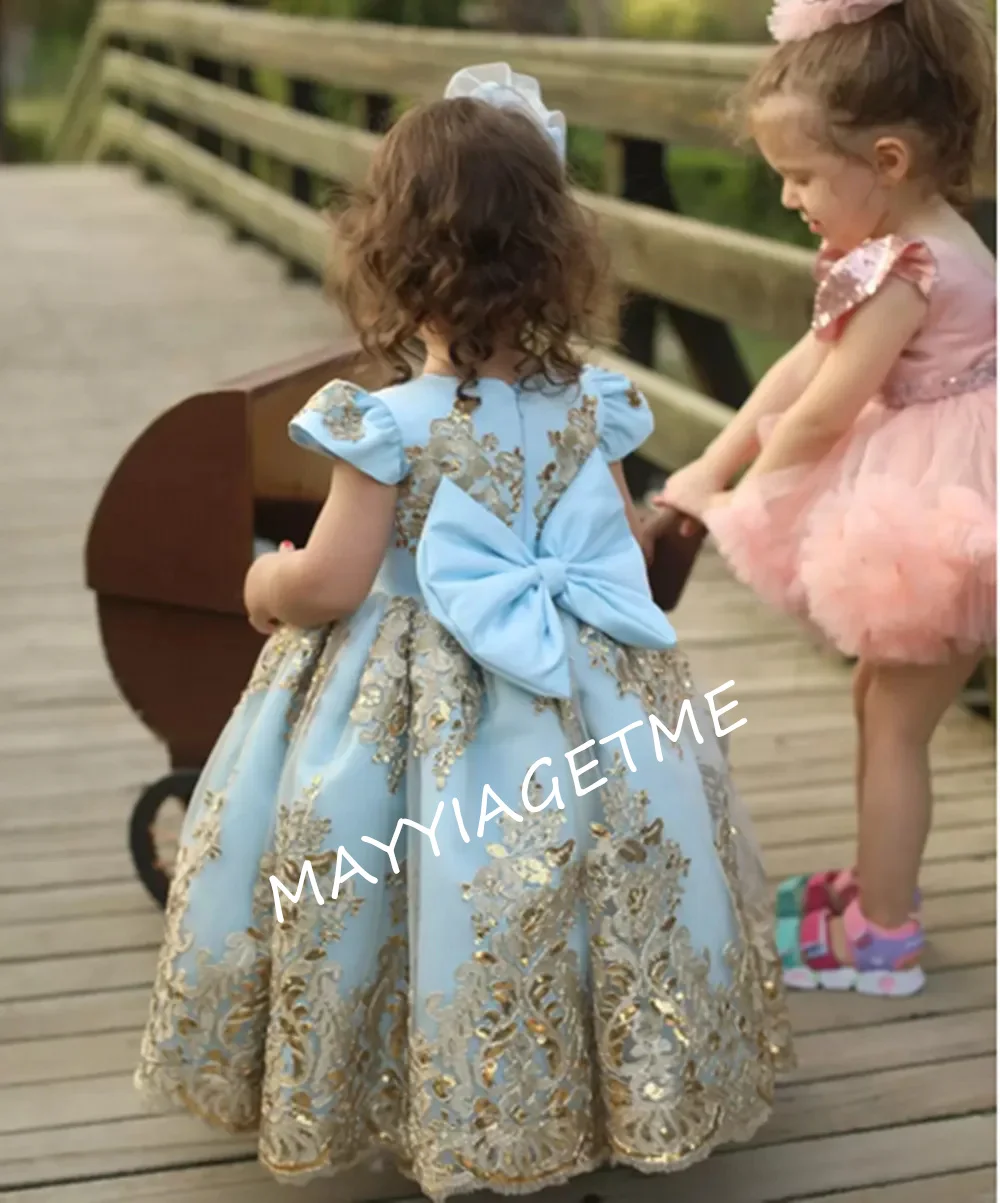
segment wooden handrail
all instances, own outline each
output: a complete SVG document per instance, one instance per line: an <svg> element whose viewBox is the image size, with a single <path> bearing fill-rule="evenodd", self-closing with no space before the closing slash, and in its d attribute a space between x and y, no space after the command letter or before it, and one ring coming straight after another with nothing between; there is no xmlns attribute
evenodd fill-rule
<svg viewBox="0 0 1000 1203"><path fill-rule="evenodd" d="M811 256L800 248L610 197L579 191L578 196L596 215L612 255L615 274L621 285L751 329L795 340L807 326L812 297ZM136 56L117 51L106 54L103 75L106 86L127 91L136 101L150 103L257 149L353 185L360 184L380 137L350 127L297 112Z"/></svg>
<svg viewBox="0 0 1000 1203"><path fill-rule="evenodd" d="M420 99L438 97L447 75L471 62L502 61L538 77L550 104L563 109L570 123L618 134L702 146L732 149L732 135L726 115L729 104L769 48L765 47L622 40L524 37L520 35L429 29L284 15L175 0L104 0L87 36L99 41L116 36L161 44L186 53L205 55L362 92L382 92L390 80L394 94ZM54 145L62 145L80 109L95 48L85 41ZM980 194L995 196L995 169L992 154L978 173Z"/></svg>
<svg viewBox="0 0 1000 1203"><path fill-rule="evenodd" d="M312 209L281 194L180 137L120 106L110 104L104 110L95 155L112 149L122 151L141 164L156 169L185 189L205 199L227 216L285 254L322 272L326 264L331 235L324 219ZM724 406L656 372L633 363L604 348L592 348L589 359L629 375L646 394L657 420L655 431L642 450L644 455L664 470L676 469L696 457L722 428L732 413Z"/></svg>

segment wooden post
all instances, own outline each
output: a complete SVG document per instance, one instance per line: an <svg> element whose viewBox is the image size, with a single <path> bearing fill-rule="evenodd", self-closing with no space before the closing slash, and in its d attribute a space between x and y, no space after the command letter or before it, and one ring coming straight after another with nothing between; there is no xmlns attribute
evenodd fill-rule
<svg viewBox="0 0 1000 1203"><path fill-rule="evenodd" d="M237 64L228 64L223 69L224 83L233 89L249 94L257 94L253 74L248 66ZM245 173L252 172L252 155L249 147L242 143L226 143L226 158ZM228 6L236 8L254 7L254 0L224 0Z"/></svg>
<svg viewBox="0 0 1000 1203"><path fill-rule="evenodd" d="M13 158L13 151L7 117L7 93L5 77L7 63L6 54L7 41L5 35L6 27L4 5L4 0L0 0L0 164L8 161Z"/></svg>
<svg viewBox="0 0 1000 1203"><path fill-rule="evenodd" d="M626 354L637 363L654 367L657 314L662 311L667 315L683 347L689 364L702 391L734 409L739 408L752 390L751 380L726 324L672 303L642 294L631 294L623 302L620 314L620 340ZM677 204L664 163L668 150L667 144L647 139L624 138L619 140L620 168L620 191L623 199L677 213ZM662 473L639 457L630 457L625 463L626 478L635 495L643 495Z"/></svg>

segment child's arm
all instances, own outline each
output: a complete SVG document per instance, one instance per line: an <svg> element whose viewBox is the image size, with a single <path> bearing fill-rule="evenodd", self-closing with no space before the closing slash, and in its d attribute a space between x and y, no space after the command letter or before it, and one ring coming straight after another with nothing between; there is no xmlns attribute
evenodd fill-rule
<svg viewBox="0 0 1000 1203"><path fill-rule="evenodd" d="M738 472L753 460L760 450L758 426L762 418L788 409L806 388L824 362L828 349L810 330L797 344L771 367L751 395L697 460L673 474L656 500L661 504L674 506L684 512L697 515L711 496L724 489Z"/></svg>
<svg viewBox="0 0 1000 1203"><path fill-rule="evenodd" d="M901 278L891 278L876 295L856 311L837 344L833 346L817 374L798 400L779 420L770 439L744 479L807 462L813 462L825 455L853 424L863 407L877 394L900 355L917 332L926 315L927 301L916 288Z"/></svg>
<svg viewBox="0 0 1000 1203"><path fill-rule="evenodd" d="M724 486L759 453L760 448L757 431L760 420L765 416L788 410L812 381L825 361L829 348L818 341L810 330L796 345L771 367L745 402L699 458Z"/></svg>
<svg viewBox="0 0 1000 1203"><path fill-rule="evenodd" d="M352 613L367 598L392 537L397 488L380 483L341 459L334 466L329 494L304 549L262 556L250 569L245 586L246 603L256 628L267 629L268 620L308 629L324 625Z"/></svg>

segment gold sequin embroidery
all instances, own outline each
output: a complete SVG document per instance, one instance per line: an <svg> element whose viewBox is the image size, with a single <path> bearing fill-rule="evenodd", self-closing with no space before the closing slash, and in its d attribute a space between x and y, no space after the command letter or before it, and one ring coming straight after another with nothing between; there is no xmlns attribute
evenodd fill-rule
<svg viewBox="0 0 1000 1203"><path fill-rule="evenodd" d="M357 399L364 391L350 382L337 380L331 382L312 396L304 408L309 412L316 412L321 416L324 426L334 440L349 442L359 442L365 435L364 414L357 404Z"/></svg>
<svg viewBox="0 0 1000 1203"><path fill-rule="evenodd" d="M396 511L396 546L414 552L441 477L449 479L510 526L521 507L523 484L523 454L520 449L501 452L496 434L477 435L472 416L453 409L447 416L432 422L426 446L416 445L405 449L411 465L410 474L401 485Z"/></svg>
<svg viewBox="0 0 1000 1203"><path fill-rule="evenodd" d="M598 444L597 422L598 402L596 396L584 394L579 405L569 409L565 426L559 430L550 430L547 435L555 457L538 473L539 496L533 511L539 532L555 505Z"/></svg>
<svg viewBox="0 0 1000 1203"><path fill-rule="evenodd" d="M405 770L411 698L410 687L410 665L413 622L419 604L413 598L396 597L389 602L369 654L350 715L352 722L359 726L361 741L374 745L373 760L388 766L388 792L396 793Z"/></svg>
<svg viewBox="0 0 1000 1203"><path fill-rule="evenodd" d="M413 754L433 760L436 784L442 791L456 761L475 736L484 692L482 670L464 651L447 631L424 612L418 612L414 619L411 660L412 708L410 718L410 731Z"/></svg>

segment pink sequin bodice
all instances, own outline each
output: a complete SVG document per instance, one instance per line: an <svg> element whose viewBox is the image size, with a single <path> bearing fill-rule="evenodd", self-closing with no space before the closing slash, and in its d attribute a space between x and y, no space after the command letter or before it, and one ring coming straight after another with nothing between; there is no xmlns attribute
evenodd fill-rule
<svg viewBox="0 0 1000 1203"><path fill-rule="evenodd" d="M852 313L879 290L893 274L911 281L928 300L928 312L921 328L901 355L884 386L883 403L895 407L971 392L996 382L996 275L956 247L940 239L911 240L890 236L868 242L843 255L821 250L817 266L818 283L812 328L820 339L835 341Z"/></svg>

